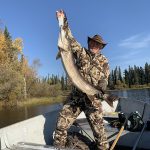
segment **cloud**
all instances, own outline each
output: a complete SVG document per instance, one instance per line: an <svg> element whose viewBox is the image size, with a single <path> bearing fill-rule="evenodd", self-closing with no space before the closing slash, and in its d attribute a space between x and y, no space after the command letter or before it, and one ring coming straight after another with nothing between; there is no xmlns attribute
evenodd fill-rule
<svg viewBox="0 0 150 150"><path fill-rule="evenodd" d="M149 35L137 34L138 35L134 35L126 39L122 40L119 44L120 47L122 47L130 49L135 49L146 48L150 46L150 33Z"/></svg>
<svg viewBox="0 0 150 150"><path fill-rule="evenodd" d="M141 33L143 34L137 34L129 37L123 40L118 44L119 48L117 49L115 54L110 56L109 60L111 68L115 68L116 66L120 66L123 70L128 68L129 64L131 66L137 65L135 66L145 66L143 65L147 62L149 62L149 57L150 53L149 48L150 50L150 34L145 34Z"/></svg>
<svg viewBox="0 0 150 150"><path fill-rule="evenodd" d="M141 50L137 49L139 50L134 50L136 49L133 50L132 48L132 50L124 52L125 53L121 53L117 55L116 56L111 58L112 61L118 61L116 62L121 61L126 61L132 59L136 58L135 57L139 58L140 56Z"/></svg>

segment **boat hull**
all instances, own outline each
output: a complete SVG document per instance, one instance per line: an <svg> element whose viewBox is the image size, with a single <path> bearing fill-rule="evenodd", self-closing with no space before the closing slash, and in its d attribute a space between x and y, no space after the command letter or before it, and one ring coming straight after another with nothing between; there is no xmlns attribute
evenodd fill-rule
<svg viewBox="0 0 150 150"><path fill-rule="evenodd" d="M0 145L0 149L3 150L9 148L13 148L14 146L18 147L18 150L19 150L19 146L23 146L22 142L23 144L24 142L24 150L28 149L26 148L35 146L37 150L38 149L41 149L39 148L46 150L46 148L52 148L50 149L54 148L47 145L52 145L53 141L53 132L55 129L56 122L59 112L61 109L60 105L57 106L55 110L45 114L20 122L4 128L0 129L0 141L1 141ZM142 115L144 121L146 121L150 119L150 105L146 103L138 101L133 101L129 100L125 99L127 100L121 100L118 105L117 108L118 111L122 111L126 114L128 114L132 112L137 111ZM140 132L132 132L124 130L117 144L118 149L123 149L123 148L127 149L131 149L135 143L137 139L140 134ZM91 129L86 119L87 118L78 118L77 122L80 124L80 128L74 126L69 130L73 130L79 132L81 131L81 128L84 130L94 139ZM146 150L150 149L150 141L149 143L150 131L145 130L143 134L138 144L138 148L141 149ZM116 137L119 130L116 128L111 127L108 123L105 123L106 132L108 137L108 142L112 143ZM116 117L118 116L111 115L109 116L104 116L104 120L114 119L118 118Z"/></svg>

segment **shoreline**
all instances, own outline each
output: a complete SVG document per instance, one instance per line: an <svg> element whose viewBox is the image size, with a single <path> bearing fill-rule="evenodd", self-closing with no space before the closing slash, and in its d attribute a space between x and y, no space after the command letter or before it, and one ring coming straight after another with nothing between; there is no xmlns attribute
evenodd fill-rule
<svg viewBox="0 0 150 150"><path fill-rule="evenodd" d="M18 105L14 105L13 106L13 101L9 102L8 101L8 106L5 106L5 108L4 107L4 102L0 102L0 110L5 109L9 108L12 109L17 107L20 108L25 106L30 107L42 105L54 104L61 103L66 99L67 95L63 96L65 95L59 95L55 97L42 97L38 98L34 97L35 98L28 98L27 100L17 101L19 102L14 102L15 103ZM116 91L133 90L137 90L150 89L150 87L140 87L136 88L127 88L119 89L109 90L109 89L106 91L111 92Z"/></svg>
<svg viewBox="0 0 150 150"><path fill-rule="evenodd" d="M139 90L146 89L150 89L150 87L135 87L131 88L127 88L115 89L111 90L109 89L106 91L117 91L130 90Z"/></svg>
<svg viewBox="0 0 150 150"><path fill-rule="evenodd" d="M0 110L7 109L12 109L17 107L18 108L24 107L25 106L30 107L42 105L54 104L58 103L62 103L64 101L65 97L63 96L58 96L56 97L49 97L33 98L29 98L29 99L17 102L17 105L12 105L10 104L14 102L12 102L8 103L8 106L5 106L5 109L4 106L4 102L0 102Z"/></svg>

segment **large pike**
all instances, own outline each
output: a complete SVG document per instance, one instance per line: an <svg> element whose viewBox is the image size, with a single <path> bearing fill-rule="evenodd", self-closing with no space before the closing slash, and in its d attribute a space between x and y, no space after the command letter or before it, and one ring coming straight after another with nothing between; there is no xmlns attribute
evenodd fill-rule
<svg viewBox="0 0 150 150"><path fill-rule="evenodd" d="M58 41L59 55L61 56L61 60L65 70L73 84L74 84L74 86L81 90L81 91L85 93L89 96L92 95L90 96L97 94L101 95L103 93L94 87L83 78L78 70L77 66L76 66L75 62L71 48L69 41L66 39L65 35L65 31L60 28L59 36Z"/></svg>

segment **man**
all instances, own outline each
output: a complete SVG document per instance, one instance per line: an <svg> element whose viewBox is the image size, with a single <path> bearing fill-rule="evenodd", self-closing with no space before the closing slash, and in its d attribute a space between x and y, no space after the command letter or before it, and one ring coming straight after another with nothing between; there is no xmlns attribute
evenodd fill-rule
<svg viewBox="0 0 150 150"><path fill-rule="evenodd" d="M81 112L83 110L85 114L93 132L97 146L97 150L105 150L109 148L109 146L105 132L104 126L103 123L103 118L101 100L98 96L94 96L92 99L88 99L88 98L85 93L82 92L75 87L72 90L71 94L65 104L59 116L55 132L54 141L54 145L58 148L65 148L67 141L67 129L70 127ZM109 67L108 62L105 56L104 56L100 53L101 51L106 45L101 36L97 35L96 35L92 37L88 37L88 49L82 47L74 38L68 25L67 19L64 12L61 10L56 12L56 14L59 24L62 28L64 35L68 42L70 42L72 52L73 52L75 60L75 62L79 71L86 81L90 83L94 86L103 91L106 89L108 82L109 71ZM109 97L107 97L108 101Z"/></svg>

